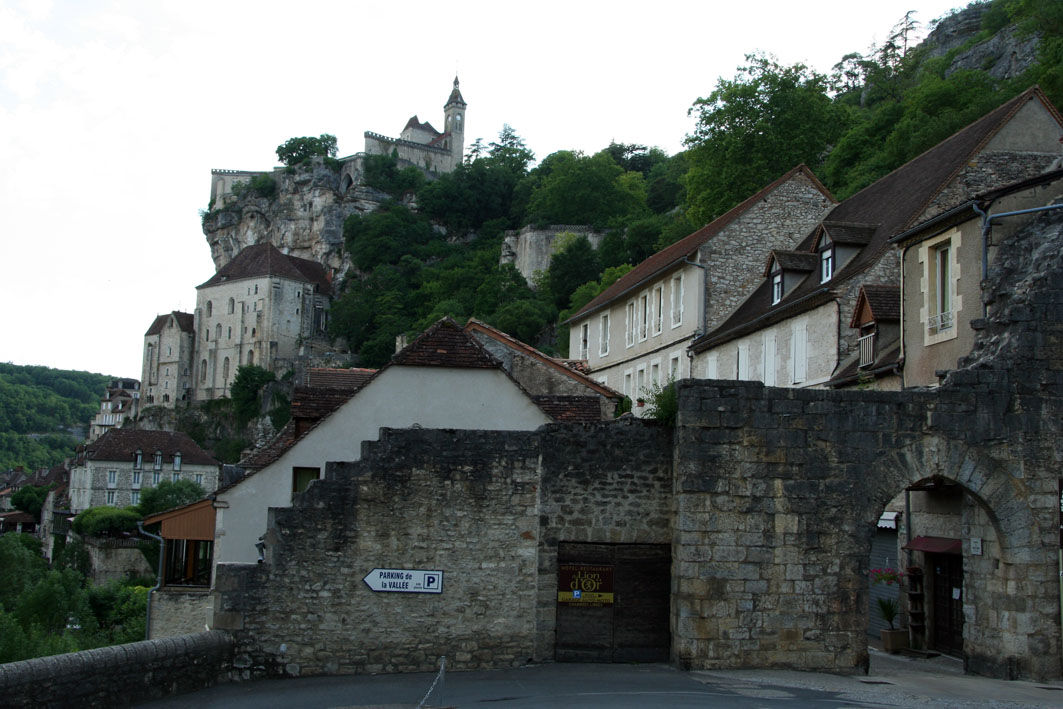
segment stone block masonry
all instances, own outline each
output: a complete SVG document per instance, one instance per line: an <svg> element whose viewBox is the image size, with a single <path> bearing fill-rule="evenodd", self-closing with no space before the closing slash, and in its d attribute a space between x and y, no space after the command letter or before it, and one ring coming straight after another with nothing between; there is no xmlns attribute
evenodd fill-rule
<svg viewBox="0 0 1063 709"><path fill-rule="evenodd" d="M195 691L212 686L228 678L232 656L232 639L226 632L212 631L109 647L0 665L0 705L14 709L48 707L115 707Z"/></svg>

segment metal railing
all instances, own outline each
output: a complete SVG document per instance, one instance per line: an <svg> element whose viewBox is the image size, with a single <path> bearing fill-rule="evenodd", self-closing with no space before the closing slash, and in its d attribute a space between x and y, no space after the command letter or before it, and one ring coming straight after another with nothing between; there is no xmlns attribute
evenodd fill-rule
<svg viewBox="0 0 1063 709"><path fill-rule="evenodd" d="M952 328L954 323L953 315L953 311L945 311L932 316L928 320L928 329L934 332L938 332Z"/></svg>
<svg viewBox="0 0 1063 709"><path fill-rule="evenodd" d="M875 361L875 332L859 337L860 362L859 367L865 367L869 366Z"/></svg>

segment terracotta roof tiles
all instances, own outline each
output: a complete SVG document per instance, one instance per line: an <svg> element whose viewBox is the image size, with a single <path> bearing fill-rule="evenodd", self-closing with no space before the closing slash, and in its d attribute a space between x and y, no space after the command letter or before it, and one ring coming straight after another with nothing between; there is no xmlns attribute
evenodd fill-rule
<svg viewBox="0 0 1063 709"><path fill-rule="evenodd" d="M600 401L597 397L543 395L533 397L534 402L538 405L541 410L557 422L573 423L598 422L602 420Z"/></svg>

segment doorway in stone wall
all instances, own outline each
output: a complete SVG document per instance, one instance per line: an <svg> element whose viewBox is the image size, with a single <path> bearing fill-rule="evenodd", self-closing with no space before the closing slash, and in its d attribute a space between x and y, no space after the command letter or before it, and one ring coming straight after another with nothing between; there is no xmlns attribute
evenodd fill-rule
<svg viewBox="0 0 1063 709"><path fill-rule="evenodd" d="M671 545L561 543L558 550L557 616L555 658L559 661L588 662L652 662L668 660L670 649L669 617L671 580Z"/></svg>

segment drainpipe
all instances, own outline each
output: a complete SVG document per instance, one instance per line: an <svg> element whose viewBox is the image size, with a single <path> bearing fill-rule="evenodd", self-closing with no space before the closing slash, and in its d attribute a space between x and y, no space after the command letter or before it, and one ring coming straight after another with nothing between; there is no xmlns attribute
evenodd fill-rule
<svg viewBox="0 0 1063 709"><path fill-rule="evenodd" d="M988 274L988 240L992 221L996 219L1054 210L1063 208L1063 204L1057 204L989 215L975 203L971 208L982 217L982 281L986 281ZM982 316L987 318L988 306L983 300Z"/></svg>
<svg viewBox="0 0 1063 709"><path fill-rule="evenodd" d="M148 591L146 610L146 621L145 640L150 640L151 620L151 606L152 594L161 587L163 567L165 552L165 540L160 536L144 531L142 520L138 520L137 524L140 534L158 541L160 545L159 550L159 556L156 585Z"/></svg>
<svg viewBox="0 0 1063 709"><path fill-rule="evenodd" d="M702 269L703 273L703 289L701 295L698 300L698 325L696 330L693 335L692 342L702 335L706 331L705 315L706 311L705 302L708 294L707 267L704 265L691 260L687 257L683 258L682 263ZM694 375L693 368L694 353L688 347L687 351L688 353L690 372L689 374L692 379Z"/></svg>

